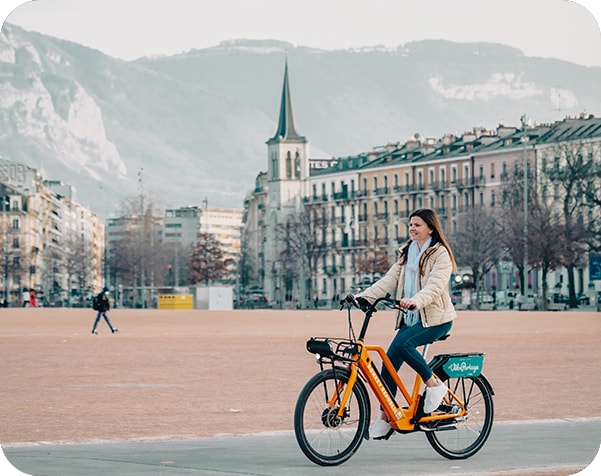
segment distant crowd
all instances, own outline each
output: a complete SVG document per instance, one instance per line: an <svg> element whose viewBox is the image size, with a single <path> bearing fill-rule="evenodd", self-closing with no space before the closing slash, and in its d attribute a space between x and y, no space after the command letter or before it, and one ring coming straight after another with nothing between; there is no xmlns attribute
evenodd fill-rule
<svg viewBox="0 0 601 476"><path fill-rule="evenodd" d="M37 307L37 298L35 289L31 288L30 289L24 288L21 294L22 307ZM8 307L8 301L6 297L2 297L0 304L1 307Z"/></svg>

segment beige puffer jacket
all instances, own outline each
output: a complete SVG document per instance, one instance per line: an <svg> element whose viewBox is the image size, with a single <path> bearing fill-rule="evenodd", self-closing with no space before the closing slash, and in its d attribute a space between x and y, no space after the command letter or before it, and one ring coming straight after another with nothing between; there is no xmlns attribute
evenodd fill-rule
<svg viewBox="0 0 601 476"><path fill-rule="evenodd" d="M416 307L419 311L421 322L424 327L436 326L453 320L456 316L456 312L451 300L449 292L449 283L452 271L452 263L447 249L438 242L425 251L420 259L419 268L418 291L412 298L416 303ZM356 295L372 301L389 293L400 300L403 296L403 286L405 274L405 265L397 261L381 279L361 293ZM402 313L398 311L395 330L399 328L402 322Z"/></svg>

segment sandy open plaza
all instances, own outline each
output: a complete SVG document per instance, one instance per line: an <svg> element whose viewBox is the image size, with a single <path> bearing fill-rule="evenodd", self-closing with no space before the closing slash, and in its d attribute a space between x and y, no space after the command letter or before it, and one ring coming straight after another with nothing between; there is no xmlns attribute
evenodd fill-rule
<svg viewBox="0 0 601 476"><path fill-rule="evenodd" d="M293 429L293 410L300 388L319 369L313 357L305 351L305 342L309 336L345 337L347 333L346 312L334 310L278 311L273 310L221 311L112 310L109 317L120 332L112 334L102 320L96 336L90 333L95 313L88 309L7 309L0 310L0 389L0 442L3 446L32 442L79 442L122 439L181 439ZM601 386L601 314L594 312L578 312L460 311L449 340L432 345L429 354L478 350L486 353L484 372L494 387L495 421L601 417L598 393ZM376 313L366 341L386 347L393 334L394 316L389 310ZM358 334L361 313L354 311L354 322Z"/></svg>

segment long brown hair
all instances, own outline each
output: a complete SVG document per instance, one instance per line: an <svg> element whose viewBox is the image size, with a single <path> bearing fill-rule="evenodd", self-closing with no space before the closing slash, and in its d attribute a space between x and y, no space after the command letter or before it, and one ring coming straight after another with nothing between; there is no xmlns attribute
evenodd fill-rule
<svg viewBox="0 0 601 476"><path fill-rule="evenodd" d="M430 247L436 245L434 244L439 243L446 248L450 257L454 272L456 272L457 268L454 256L442 230L441 224L435 211L428 208L423 208L416 210L410 214L409 219L416 216L421 218L428 226L432 230ZM401 262L405 263L407 259L408 251L411 241L410 239L405 246L401 250Z"/></svg>

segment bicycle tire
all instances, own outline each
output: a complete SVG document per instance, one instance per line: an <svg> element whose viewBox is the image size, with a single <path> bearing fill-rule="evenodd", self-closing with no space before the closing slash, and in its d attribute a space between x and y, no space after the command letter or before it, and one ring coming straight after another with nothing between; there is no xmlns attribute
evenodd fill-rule
<svg viewBox="0 0 601 476"><path fill-rule="evenodd" d="M493 394L491 387L483 376L472 377L450 378L443 382L450 388L464 404L467 410L467 416L459 418L455 421L441 425L439 429L432 429L426 433L427 440L436 452L449 459L465 459L477 453L484 445L491 431L494 417Z"/></svg>
<svg viewBox="0 0 601 476"><path fill-rule="evenodd" d="M370 418L370 406L369 397L362 382L357 380L346 405L344 416L340 419L334 417L339 407L328 408L328 400L332 398L339 382L345 389L351 372L345 368L323 370L311 378L300 392L295 408L294 419L294 425L296 440L301 450L309 460L321 466L331 466L338 465L346 461L358 450L368 430Z"/></svg>

